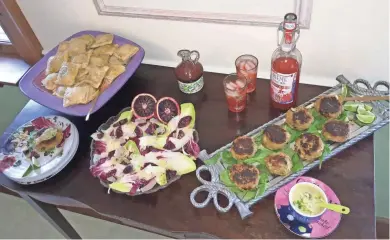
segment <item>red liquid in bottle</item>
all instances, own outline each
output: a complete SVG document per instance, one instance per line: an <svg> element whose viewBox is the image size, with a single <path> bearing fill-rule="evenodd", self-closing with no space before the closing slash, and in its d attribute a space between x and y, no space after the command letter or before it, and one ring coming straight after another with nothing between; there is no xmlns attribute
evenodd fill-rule
<svg viewBox="0 0 390 240"><path fill-rule="evenodd" d="M299 27L297 23L297 16L293 13L289 13L285 15L284 20L280 25L278 29L278 41L279 39L279 31L283 31L283 38L279 46L274 52L271 59L271 79L270 88L271 102L273 107L282 110L287 110L296 105L300 75L300 71L302 62L302 56L300 52L296 47L296 43L299 37Z"/></svg>
<svg viewBox="0 0 390 240"><path fill-rule="evenodd" d="M280 57L275 59L272 63L272 75L275 77L272 79L279 79L279 81L271 81L271 98L272 106L279 109L283 110L287 110L296 105L298 91L300 72L300 64L295 58L291 57Z"/></svg>

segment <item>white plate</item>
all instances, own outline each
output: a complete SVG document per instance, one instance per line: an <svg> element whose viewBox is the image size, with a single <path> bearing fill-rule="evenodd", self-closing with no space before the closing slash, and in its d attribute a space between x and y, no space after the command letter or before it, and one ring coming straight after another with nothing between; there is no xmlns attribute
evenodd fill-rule
<svg viewBox="0 0 390 240"><path fill-rule="evenodd" d="M72 160L77 151L79 143L79 136L77 130L76 132L77 138L74 142L74 146L67 156L67 158L63 159L62 160L57 166L49 171L45 172L45 174L38 175L34 180L30 180L26 179L26 177L15 181L21 184L25 185L29 185L39 183L44 181L54 176L59 173L62 169L66 167L68 163Z"/></svg>
<svg viewBox="0 0 390 240"><path fill-rule="evenodd" d="M51 119L57 118L55 123L62 124L62 126L56 126L62 129L69 124L71 126L70 133L70 137L66 139L63 147L63 154L60 156L48 161L38 169L33 171L26 177L22 177L25 172L30 166L29 160L26 159L22 153L15 153L17 161L12 167L7 169L3 172L6 176L12 180L21 184L34 184L48 179L56 174L64 168L72 159L77 151L79 143L79 136L78 131L75 125L68 120L59 116L48 116L44 118ZM19 129L31 123L30 121L19 128Z"/></svg>

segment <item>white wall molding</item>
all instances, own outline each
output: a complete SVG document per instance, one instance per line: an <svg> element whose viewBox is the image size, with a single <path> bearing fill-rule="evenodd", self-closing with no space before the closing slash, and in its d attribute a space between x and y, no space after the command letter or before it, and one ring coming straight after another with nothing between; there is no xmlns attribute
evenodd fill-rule
<svg viewBox="0 0 390 240"><path fill-rule="evenodd" d="M93 0L98 13L98 14L103 15L128 17L137 18L157 19L181 21L188 21L210 23L230 24L241 25L264 26L278 26L283 19L283 16L271 16L259 14L246 14L224 13L213 12L191 11L184 11L148 8L136 7L130 7L117 4L110 5L108 0ZM310 26L311 16L313 4L313 0L294 0L294 8L289 10L297 14L301 28L308 29Z"/></svg>

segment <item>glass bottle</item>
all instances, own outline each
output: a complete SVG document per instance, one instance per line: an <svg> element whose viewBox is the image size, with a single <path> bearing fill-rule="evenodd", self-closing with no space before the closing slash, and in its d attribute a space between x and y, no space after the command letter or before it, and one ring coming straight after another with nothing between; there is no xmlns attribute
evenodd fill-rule
<svg viewBox="0 0 390 240"><path fill-rule="evenodd" d="M177 55L181 57L182 59L181 63L175 68L175 75L178 80L179 87L182 92L189 94L195 93L199 91L203 88L204 84L203 77L203 68L202 64L198 61L200 57L199 51L180 50Z"/></svg>
<svg viewBox="0 0 390 240"><path fill-rule="evenodd" d="M287 110L296 105L301 68L302 62L302 56L300 52L296 47L296 42L298 41L300 32L296 14L292 13L287 13L284 18L284 20L279 26L277 33L278 48L274 52L271 59L271 74L270 93L272 106L281 110ZM283 33L281 41L279 43L279 34L280 30Z"/></svg>

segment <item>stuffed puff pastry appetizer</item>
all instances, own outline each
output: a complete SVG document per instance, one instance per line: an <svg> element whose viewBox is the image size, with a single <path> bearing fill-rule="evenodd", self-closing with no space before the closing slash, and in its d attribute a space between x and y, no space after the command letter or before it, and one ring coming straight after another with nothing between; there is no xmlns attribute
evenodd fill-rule
<svg viewBox="0 0 390 240"><path fill-rule="evenodd" d="M45 72L46 76L41 82L42 86L49 91L55 96L63 99L63 105L66 107L78 104L86 104L93 100L97 95L98 90L103 91L109 87L115 80L120 75L126 70L126 65L133 56L138 52L139 48L129 44L118 45L113 43L114 39L114 34L102 34L95 36L88 34L87 34L59 43L56 54L48 59Z"/></svg>

